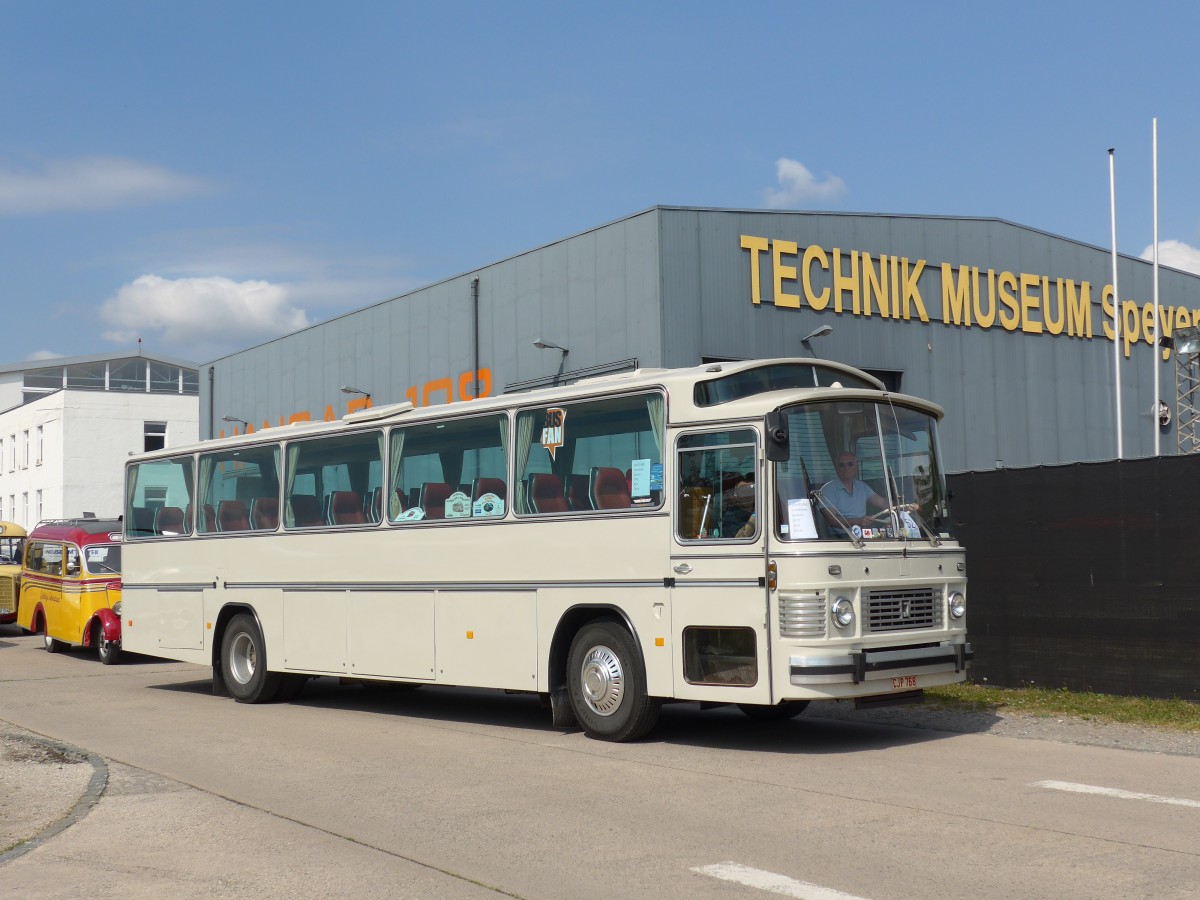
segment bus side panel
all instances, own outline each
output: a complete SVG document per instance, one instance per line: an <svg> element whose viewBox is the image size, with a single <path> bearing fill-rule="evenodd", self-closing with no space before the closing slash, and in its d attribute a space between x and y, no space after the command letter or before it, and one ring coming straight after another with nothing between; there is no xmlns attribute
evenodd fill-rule
<svg viewBox="0 0 1200 900"><path fill-rule="evenodd" d="M273 622L282 621L282 644L281 656L273 657L272 638L267 635L268 657L272 669L300 670L345 676L349 674L349 641L350 595L347 591L289 591L282 591L282 617L271 616L266 619Z"/></svg>
<svg viewBox="0 0 1200 900"><path fill-rule="evenodd" d="M158 648L201 650L204 644L204 591L198 587L158 591L156 601Z"/></svg>
<svg viewBox="0 0 1200 900"><path fill-rule="evenodd" d="M535 592L513 590L480 592L438 591L436 607L437 681L443 683L528 691L535 691L538 651Z"/></svg>
<svg viewBox="0 0 1200 900"><path fill-rule="evenodd" d="M350 656L352 673L357 676L378 676L429 681L435 678L435 591L358 591L350 593Z"/></svg>

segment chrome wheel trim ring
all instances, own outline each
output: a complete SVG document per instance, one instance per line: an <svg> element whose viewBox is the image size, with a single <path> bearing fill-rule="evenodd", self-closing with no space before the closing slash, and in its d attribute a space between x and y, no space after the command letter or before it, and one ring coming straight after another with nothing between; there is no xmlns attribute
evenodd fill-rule
<svg viewBox="0 0 1200 900"><path fill-rule="evenodd" d="M255 643L247 633L239 632L231 643L229 656L231 674L238 683L244 685L249 683L254 676L257 664L257 649Z"/></svg>
<svg viewBox="0 0 1200 900"><path fill-rule="evenodd" d="M625 681L621 660L610 648L598 644L589 650L582 663L580 673L581 690L587 707L597 715L604 717L613 715L621 706L625 689Z"/></svg>

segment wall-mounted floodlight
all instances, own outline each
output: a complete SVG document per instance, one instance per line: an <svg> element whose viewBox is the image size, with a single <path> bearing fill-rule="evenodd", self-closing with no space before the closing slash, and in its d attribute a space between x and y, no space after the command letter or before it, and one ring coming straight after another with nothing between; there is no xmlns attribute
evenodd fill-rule
<svg viewBox="0 0 1200 900"><path fill-rule="evenodd" d="M833 332L832 326L828 324L824 324L813 331L800 340L809 353L815 355L809 342L815 339L829 335Z"/></svg>
<svg viewBox="0 0 1200 900"><path fill-rule="evenodd" d="M569 350L555 343L544 340L540 338L533 342L533 346L539 349L552 349L561 351L564 357L568 354Z"/></svg>
<svg viewBox="0 0 1200 900"><path fill-rule="evenodd" d="M1174 350L1178 357L1184 357L1193 356L1200 352L1200 326L1190 326L1183 328L1177 328L1173 336Z"/></svg>
<svg viewBox="0 0 1200 900"><path fill-rule="evenodd" d="M355 394L363 396L367 398L371 398L372 394L368 391L351 386L345 385L340 388L340 392L347 394Z"/></svg>
<svg viewBox="0 0 1200 900"><path fill-rule="evenodd" d="M226 415L222 417L222 421L241 425L244 429L248 429L251 425L248 421L238 417Z"/></svg>

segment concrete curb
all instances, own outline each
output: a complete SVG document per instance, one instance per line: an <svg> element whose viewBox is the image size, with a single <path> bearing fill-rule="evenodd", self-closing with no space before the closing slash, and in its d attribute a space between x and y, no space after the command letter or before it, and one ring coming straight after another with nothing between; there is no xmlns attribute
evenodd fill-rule
<svg viewBox="0 0 1200 900"><path fill-rule="evenodd" d="M100 799L108 783L109 771L107 764L101 757L62 742L23 732L5 730L0 733L6 739L39 746L84 760L92 765L93 772L86 789L68 813L45 827L41 831L6 851L0 854L0 867L36 848L86 816Z"/></svg>

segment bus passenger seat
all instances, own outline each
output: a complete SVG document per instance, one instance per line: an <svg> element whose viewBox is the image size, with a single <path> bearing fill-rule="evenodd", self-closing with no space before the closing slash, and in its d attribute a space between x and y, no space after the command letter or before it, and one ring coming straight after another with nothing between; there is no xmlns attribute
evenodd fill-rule
<svg viewBox="0 0 1200 900"><path fill-rule="evenodd" d="M217 514L217 522L220 531L225 532L250 530L250 523L245 504L239 500L223 500L218 503Z"/></svg>
<svg viewBox="0 0 1200 900"><path fill-rule="evenodd" d="M595 509L589 495L589 476L585 474L573 474L569 476L568 487L568 499L571 510L590 510Z"/></svg>
<svg viewBox="0 0 1200 900"><path fill-rule="evenodd" d="M278 515L279 505L276 497L261 497L252 501L250 515L252 526L255 530L276 530L278 526Z"/></svg>
<svg viewBox="0 0 1200 900"><path fill-rule="evenodd" d="M320 509L320 504L315 495L309 494L293 494L289 499L293 520L294 527L313 527L323 525Z"/></svg>
<svg viewBox="0 0 1200 900"><path fill-rule="evenodd" d="M329 503L329 513L330 524L338 525L355 524L363 524L367 522L363 507L361 495L355 491L336 491L331 493Z"/></svg>
<svg viewBox="0 0 1200 900"><path fill-rule="evenodd" d="M477 477L472 481L471 492L472 502L476 501L483 495L487 493L493 493L502 500L507 500L506 493L506 484L504 480L499 478Z"/></svg>
<svg viewBox="0 0 1200 900"><path fill-rule="evenodd" d="M203 504L204 530L209 533L217 531L216 518L215 510L211 504Z"/></svg>
<svg viewBox="0 0 1200 900"><path fill-rule="evenodd" d="M530 489L530 494L534 511L538 513L548 513L567 512L568 508L561 478L557 475L548 473L535 473L529 477Z"/></svg>
<svg viewBox="0 0 1200 900"><path fill-rule="evenodd" d="M631 504L631 492L625 476L621 470L610 467L593 467L591 471L589 492L595 509L610 509L629 508Z"/></svg>
<svg viewBox="0 0 1200 900"><path fill-rule="evenodd" d="M422 485L417 505L423 510L425 519L445 519L445 502L451 493L451 488L447 483L435 482L427 482Z"/></svg>
<svg viewBox="0 0 1200 900"><path fill-rule="evenodd" d="M155 513L155 519L154 532L159 535L179 535L184 533L185 529L184 525L185 519L183 511L177 507L165 506L157 509Z"/></svg>

